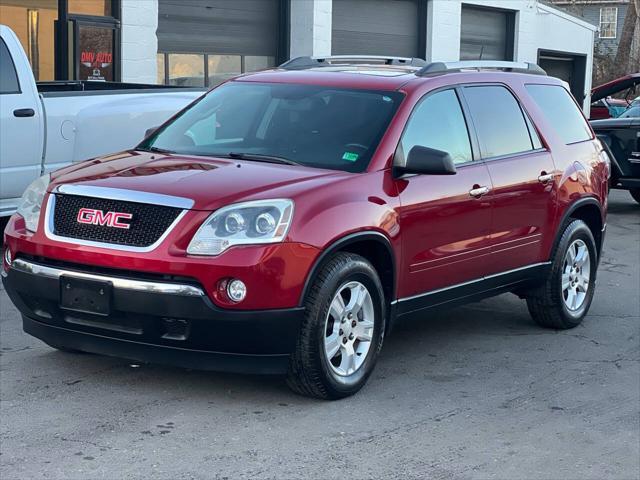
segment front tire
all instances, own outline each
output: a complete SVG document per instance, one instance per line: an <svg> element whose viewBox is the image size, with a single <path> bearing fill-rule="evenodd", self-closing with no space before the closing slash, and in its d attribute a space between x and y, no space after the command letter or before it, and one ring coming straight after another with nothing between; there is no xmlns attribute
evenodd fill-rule
<svg viewBox="0 0 640 480"><path fill-rule="evenodd" d="M588 311L594 295L597 264L597 248L592 232L583 220L573 220L566 227L557 245L552 261L551 269L543 285L527 298L527 304L530 314L537 323L544 327L559 329L567 329L575 327L581 323Z"/></svg>
<svg viewBox="0 0 640 480"><path fill-rule="evenodd" d="M315 279L305 300L306 313L301 328L295 350L291 357L286 382L292 390L303 395L323 399L338 399L352 395L359 391L366 382L374 367L383 342L386 313L384 292L376 270L367 260L356 254L341 252L330 258Z"/></svg>
<svg viewBox="0 0 640 480"><path fill-rule="evenodd" d="M630 190L630 193L633 198L636 202L640 204L640 188L635 188Z"/></svg>

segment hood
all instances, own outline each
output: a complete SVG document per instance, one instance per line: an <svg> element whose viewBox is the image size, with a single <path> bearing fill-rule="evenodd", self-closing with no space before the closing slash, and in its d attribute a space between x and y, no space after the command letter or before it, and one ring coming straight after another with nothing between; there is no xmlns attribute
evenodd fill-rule
<svg viewBox="0 0 640 480"><path fill-rule="evenodd" d="M176 155L164 155L134 151L95 159L60 170L53 174L49 191L62 184L86 185L129 190L188 198L194 200L194 210L214 210L228 204L242 201L271 198L292 198L298 192L322 186L331 178L342 178L353 174L301 166L281 165L257 162Z"/></svg>
<svg viewBox="0 0 640 480"><path fill-rule="evenodd" d="M625 76L596 87L592 89L591 99L592 103L634 86L640 84L640 72L631 74Z"/></svg>

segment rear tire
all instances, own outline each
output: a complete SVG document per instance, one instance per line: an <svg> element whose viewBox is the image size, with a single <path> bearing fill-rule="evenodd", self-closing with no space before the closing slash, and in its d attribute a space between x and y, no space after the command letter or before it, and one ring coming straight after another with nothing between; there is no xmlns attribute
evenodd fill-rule
<svg viewBox="0 0 640 480"><path fill-rule="evenodd" d="M355 254L343 252L336 254L327 261L314 281L305 300L305 315L294 352L291 356L286 382L292 390L300 394L321 399L338 399L352 395L359 391L366 382L373 370L383 341L386 315L383 289L375 268L364 258Z"/></svg>
<svg viewBox="0 0 640 480"><path fill-rule="evenodd" d="M635 188L630 190L630 193L633 198L636 202L640 204L640 188Z"/></svg>
<svg viewBox="0 0 640 480"><path fill-rule="evenodd" d="M598 263L596 245L592 232L583 220L573 220L566 226L558 243L552 259L551 269L543 285L530 294L526 299L529 311L534 320L543 327L559 329L567 329L575 327L581 323L588 311L593 298L595 287L596 271Z"/></svg>

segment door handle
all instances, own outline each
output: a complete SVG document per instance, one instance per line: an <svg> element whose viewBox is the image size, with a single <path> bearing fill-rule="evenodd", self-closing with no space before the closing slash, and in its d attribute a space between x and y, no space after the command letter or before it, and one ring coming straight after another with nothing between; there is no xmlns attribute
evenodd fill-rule
<svg viewBox="0 0 640 480"><path fill-rule="evenodd" d="M20 118L24 118L31 117L35 116L35 110L31 108L25 108L21 109L15 109L13 113L15 117Z"/></svg>
<svg viewBox="0 0 640 480"><path fill-rule="evenodd" d="M538 177L538 181L542 183L547 183L553 180L554 176L553 174L547 174L546 172L542 172L542 174Z"/></svg>
<svg viewBox="0 0 640 480"><path fill-rule="evenodd" d="M490 189L490 188L486 186L484 186L480 187L474 188L469 191L469 194L471 197L478 198L489 193Z"/></svg>

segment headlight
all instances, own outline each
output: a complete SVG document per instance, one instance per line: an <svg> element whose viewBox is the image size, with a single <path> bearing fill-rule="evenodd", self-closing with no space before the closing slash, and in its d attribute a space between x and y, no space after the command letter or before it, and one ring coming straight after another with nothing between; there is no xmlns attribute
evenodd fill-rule
<svg viewBox="0 0 640 480"><path fill-rule="evenodd" d="M50 182L50 175L46 174L37 179L30 184L24 192L21 198L17 211L16 212L24 218L27 230L34 232L37 230L38 222L44 197L48 186Z"/></svg>
<svg viewBox="0 0 640 480"><path fill-rule="evenodd" d="M236 245L264 244L282 242L286 236L292 219L294 205L291 200L282 199L246 202L228 206L213 213L198 230L188 247L187 252L194 255L218 255L230 247Z"/></svg>

